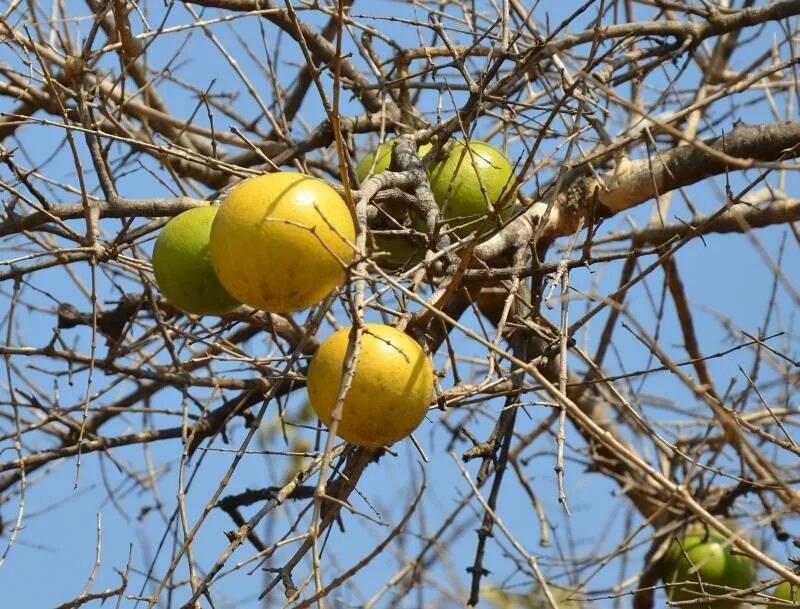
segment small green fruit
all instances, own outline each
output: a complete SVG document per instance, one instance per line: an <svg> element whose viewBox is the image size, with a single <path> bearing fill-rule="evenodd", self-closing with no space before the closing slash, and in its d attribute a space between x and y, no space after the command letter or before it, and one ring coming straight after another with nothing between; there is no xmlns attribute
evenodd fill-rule
<svg viewBox="0 0 800 609"><path fill-rule="evenodd" d="M716 596L724 595L732 589L745 589L752 586L755 571L752 561L744 556L733 554L725 544L725 540L717 535L700 533L691 533L682 539L683 550L676 540L670 547L663 560L663 578L666 583L673 584L667 590L668 597L673 602L696 599L700 597L712 599ZM726 600L710 600L702 605L711 609L734 609L740 605L739 601L728 599Z"/></svg>
<svg viewBox="0 0 800 609"><path fill-rule="evenodd" d="M489 144L478 140L470 140L468 146L460 142L451 142L446 146L443 160L436 162L430 169L430 182L434 197L450 227L455 229L456 234L462 237L478 229L487 232L492 227L486 227L483 218L488 208L487 201L494 207L502 205L501 216L504 220L509 217L514 197L511 191L515 184L513 167L504 154Z"/></svg>
<svg viewBox="0 0 800 609"><path fill-rule="evenodd" d="M385 256L381 257L380 263L391 268L396 268L416 264L424 258L424 249L413 241L403 236L372 235L369 243L371 252L386 252ZM372 151L361 160L356 167L356 175L361 183L371 175L377 175L388 169L390 165L393 141L387 141ZM389 215L398 219L405 217L403 209L385 209ZM418 150L419 156L424 156L431 148L432 144L424 144ZM386 230L397 230L401 228L395 223L386 221ZM415 225L421 224L418 220Z"/></svg>
<svg viewBox="0 0 800 609"><path fill-rule="evenodd" d="M360 161L355 169L359 182L363 182L369 175L377 175L389 169L393 144L393 140L384 142L377 148L373 150ZM420 157L424 156L431 148L432 144L424 144L418 148L418 153Z"/></svg>
<svg viewBox="0 0 800 609"><path fill-rule="evenodd" d="M481 590L481 600L485 600L490 606L496 609L549 609L550 604L544 592L538 585L526 593L514 593L500 587L483 586ZM582 609L581 602L572 598L570 590L550 585L549 592L560 609Z"/></svg>
<svg viewBox="0 0 800 609"><path fill-rule="evenodd" d="M376 253L380 252L384 253L377 261L383 266L393 269L414 266L424 259L425 251L424 245L418 245L410 238L400 235L381 235L370 233L368 240L368 247L371 252Z"/></svg>
<svg viewBox="0 0 800 609"><path fill-rule="evenodd" d="M795 604L796 605L800 605L800 587L793 587L788 581L784 581L772 590L771 595L778 598ZM786 609L787 605L785 604L780 604L774 603L769 605L769 609Z"/></svg>
<svg viewBox="0 0 800 609"><path fill-rule="evenodd" d="M359 181L361 183L371 175L376 175L388 169L390 164L392 146L392 142L384 142L377 148L373 150L363 158L356 166L355 171Z"/></svg>
<svg viewBox="0 0 800 609"><path fill-rule="evenodd" d="M185 312L200 315L220 315L236 308L241 304L223 288L215 274L209 258L209 239L212 223L219 207L207 206L188 210L173 218L164 226L155 244L152 259L153 268L159 290L172 305Z"/></svg>

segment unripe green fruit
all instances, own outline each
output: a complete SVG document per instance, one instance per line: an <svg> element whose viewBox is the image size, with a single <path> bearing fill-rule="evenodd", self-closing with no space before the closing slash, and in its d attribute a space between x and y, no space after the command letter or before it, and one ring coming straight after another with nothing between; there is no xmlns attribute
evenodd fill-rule
<svg viewBox="0 0 800 609"><path fill-rule="evenodd" d="M424 249L411 240L403 236L372 235L368 244L372 252L386 252L386 255L380 258L379 262L393 268L416 264L424 258ZM387 141L372 151L361 160L356 167L356 175L361 183L369 176L379 174L390 168L393 141ZM431 149L432 144L424 144L417 150L421 158ZM387 213L395 217L402 217L402 210L394 209L386 209ZM386 227L391 230L400 229L395 224ZM421 224L415 221L415 225Z"/></svg>
<svg viewBox="0 0 800 609"><path fill-rule="evenodd" d="M425 249L424 245L418 245L410 238L400 235L395 236L387 235L370 234L368 238L368 250L373 253L383 252L386 253L376 260L383 266L393 269L404 267L409 267L415 265L424 259Z"/></svg>
<svg viewBox="0 0 800 609"><path fill-rule="evenodd" d="M665 583L674 584L667 588L668 598L674 602L695 599L699 597L713 597L727 594L731 589L745 589L752 586L755 571L752 561L744 556L733 554L725 544L725 540L717 535L700 533L691 533L682 539L683 550L676 540L670 547L663 560L663 578ZM734 609L740 605L739 601L728 599L726 600L710 600L702 605L711 609Z"/></svg>
<svg viewBox="0 0 800 609"><path fill-rule="evenodd" d="M550 604L544 591L538 585L529 592L525 593L511 592L504 588L500 587L483 586L481 590L481 601L485 600L493 609L542 609L549 608ZM548 588L551 595L556 602L559 609L582 609L581 602L572 598L572 590L557 587L551 584Z"/></svg>
<svg viewBox="0 0 800 609"><path fill-rule="evenodd" d="M770 595L786 601L794 603L796 605L800 605L800 587L795 586L794 588L788 581L784 581L773 589ZM787 605L774 603L769 605L769 609L786 609Z"/></svg>
<svg viewBox="0 0 800 609"><path fill-rule="evenodd" d="M362 182L370 175L377 175L389 169L393 144L393 140L383 143L364 157L357 165L355 170L360 183ZM431 148L432 144L424 144L418 148L418 153L420 157L424 156Z"/></svg>
<svg viewBox="0 0 800 609"><path fill-rule="evenodd" d="M430 183L436 202L442 210L443 217L460 237L480 229L485 232L492 228L483 219L488 209L487 200L495 209L500 206L501 219L508 219L513 204L515 181L512 165L502 152L487 143L471 139L468 149L463 142L450 142L445 149L445 157L430 167Z"/></svg>
<svg viewBox="0 0 800 609"><path fill-rule="evenodd" d="M208 206L188 210L173 218L164 226L155 244L152 259L153 268L159 290L172 305L185 312L200 315L220 315L236 308L240 303L224 289L215 275L209 256L209 239L212 224L218 210L216 206Z"/></svg>

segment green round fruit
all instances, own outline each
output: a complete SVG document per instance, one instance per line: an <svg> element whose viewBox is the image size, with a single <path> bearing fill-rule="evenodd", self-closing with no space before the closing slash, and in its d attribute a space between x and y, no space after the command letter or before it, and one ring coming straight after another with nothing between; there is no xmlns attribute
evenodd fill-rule
<svg viewBox="0 0 800 609"><path fill-rule="evenodd" d="M388 169L390 164L392 146L392 142L384 142L377 148L373 150L363 158L356 166L355 171L359 181L361 183L371 175L376 175Z"/></svg>
<svg viewBox="0 0 800 609"><path fill-rule="evenodd" d="M369 175L377 175L389 169L391 161L391 155L394 139L380 144L379 147L373 150L358 163L355 169L359 182L363 182ZM432 144L424 144L418 148L418 153L420 157L424 156L431 148Z"/></svg>
<svg viewBox="0 0 800 609"><path fill-rule="evenodd" d="M722 537L713 534L691 533L681 540L682 548L677 541L673 542L663 560L663 578L665 583L672 584L667 589L668 598L674 602L708 597L709 599L729 593L731 589L745 589L752 586L755 571L753 562L747 557L732 553ZM711 609L734 609L740 605L739 601L731 599L710 600L702 605Z"/></svg>
<svg viewBox="0 0 800 609"><path fill-rule="evenodd" d="M481 591L481 600L486 602L495 609L547 609L551 606L544 591L537 585L530 591L526 593L519 593L511 592L502 587L482 586ZM573 598L571 590L558 587L551 584L548 588L551 595L560 609L582 609L581 602Z"/></svg>
<svg viewBox="0 0 800 609"><path fill-rule="evenodd" d="M216 206L208 206L188 210L173 218L164 226L155 244L152 260L156 281L160 291L171 304L184 312L199 315L220 315L236 308L240 303L225 290L215 275L209 256L209 240L212 224L218 210Z"/></svg>
<svg viewBox="0 0 800 609"><path fill-rule="evenodd" d="M425 255L425 246L416 244L411 238L403 236L378 235L371 232L368 239L368 249L372 254L383 253L376 261L382 266L394 269L413 266L422 261Z"/></svg>
<svg viewBox="0 0 800 609"><path fill-rule="evenodd" d="M450 227L455 229L456 234L462 237L480 228L484 233L490 229L482 219L488 210L487 201L494 207L502 205L501 218L509 217L514 197L510 190L515 187L515 179L512 165L502 152L487 143L473 139L469 143L469 149L463 142L451 142L446 146L443 159L435 163L430 169L430 182L434 197ZM485 191L485 197L481 185Z"/></svg>
<svg viewBox="0 0 800 609"><path fill-rule="evenodd" d="M784 581L773 589L770 593L770 595L780 599L800 605L800 587L794 586L794 588L788 581ZM769 605L769 609L785 609L788 605L775 603Z"/></svg>
<svg viewBox="0 0 800 609"><path fill-rule="evenodd" d="M373 235L369 244L371 252L387 252L378 260L382 265L393 268L415 265L424 258L424 248L404 236L393 236ZM356 168L356 175L361 183L371 175L377 175L388 169L390 165L393 140L385 142L365 156L358 164ZM387 208L386 212L397 219L405 217L403 209ZM431 148L432 144L425 144L418 148L419 156L424 156ZM386 228L392 230L400 228L395 224L387 222ZM415 221L415 225L421 224Z"/></svg>

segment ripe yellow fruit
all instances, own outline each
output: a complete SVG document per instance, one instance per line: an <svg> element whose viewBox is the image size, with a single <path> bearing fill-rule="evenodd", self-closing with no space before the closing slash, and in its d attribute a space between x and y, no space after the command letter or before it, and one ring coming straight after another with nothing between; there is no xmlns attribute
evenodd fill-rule
<svg viewBox="0 0 800 609"><path fill-rule="evenodd" d="M352 384L344 400L342 417L337 430L338 436L356 445L374 447L389 445L407 436L419 425L426 414L433 390L433 369L421 346L405 333L387 325L368 323L362 335L360 351ZM321 344L308 369L307 384L309 399L317 415L328 427L331 423L332 416L343 375L344 362L349 341L350 327L334 333Z"/></svg>
<svg viewBox="0 0 800 609"><path fill-rule="evenodd" d="M435 200L442 210L443 216L459 236L464 236L480 228L484 228L482 218L488 209L487 200L495 207L502 204L501 217L506 218L510 215L514 197L511 191L515 185L513 167L503 153L487 143L471 139L468 150L464 143L453 141L445 147L445 157L430 168L430 181ZM481 190L482 185L486 194Z"/></svg>
<svg viewBox="0 0 800 609"><path fill-rule="evenodd" d="M170 303L184 312L200 315L219 315L238 307L240 303L225 290L215 275L209 256L209 239L212 223L218 211L218 207L208 206L188 210L171 219L163 228L155 244L152 259L153 268L159 290Z"/></svg>
<svg viewBox="0 0 800 609"><path fill-rule="evenodd" d="M211 230L211 260L220 281L228 291L243 302L269 312L284 313L296 311L317 303L341 283L345 276L344 266L350 263L354 256L355 228L350 210L340 196L324 181L300 173L278 172L250 178L232 189L221 206Z"/></svg>

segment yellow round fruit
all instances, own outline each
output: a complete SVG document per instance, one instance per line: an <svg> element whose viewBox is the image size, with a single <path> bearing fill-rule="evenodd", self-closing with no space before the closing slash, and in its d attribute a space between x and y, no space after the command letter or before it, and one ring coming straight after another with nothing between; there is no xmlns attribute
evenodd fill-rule
<svg viewBox="0 0 800 609"><path fill-rule="evenodd" d="M502 152L487 143L471 139L468 150L465 144L457 141L451 142L445 147L443 159L435 163L430 167L430 181L435 200L442 210L442 215L460 237L479 229L485 230L483 218L488 208L487 200L495 207L502 204L501 217L506 218L510 215L514 197L511 191L516 185L512 165ZM485 191L485 197L481 185Z"/></svg>
<svg viewBox="0 0 800 609"><path fill-rule="evenodd" d="M300 173L278 172L250 178L234 187L221 205L211 231L211 260L219 280L229 292L243 302L269 312L286 313L303 309L320 301L345 279L345 267L354 257L355 228L350 210L336 191L323 181Z"/></svg>
<svg viewBox="0 0 800 609"><path fill-rule="evenodd" d="M171 219L163 228L156 241L152 258L153 269L159 290L172 305L185 312L200 315L220 315L238 307L240 303L225 290L215 275L209 256L209 239L212 223L218 211L218 207L208 206L188 210Z"/></svg>
<svg viewBox="0 0 800 609"><path fill-rule="evenodd" d="M352 384L344 400L342 418L337 429L338 436L354 444L369 447L380 447L389 445L409 435L421 422L427 412L433 389L433 369L421 346L406 334L392 327L381 324L367 323L362 336L359 356ZM322 343L312 360L307 373L307 388L310 401L317 415L329 427L332 416L343 375L343 369L351 328L345 328L334 333Z"/></svg>

